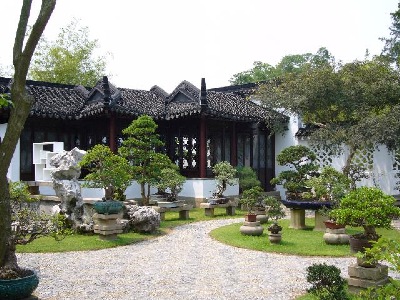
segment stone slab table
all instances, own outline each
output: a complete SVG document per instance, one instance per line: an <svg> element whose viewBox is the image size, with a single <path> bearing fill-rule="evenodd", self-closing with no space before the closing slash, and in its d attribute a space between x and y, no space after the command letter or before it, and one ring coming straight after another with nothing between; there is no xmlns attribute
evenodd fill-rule
<svg viewBox="0 0 400 300"><path fill-rule="evenodd" d="M233 202L229 201L228 203L222 204L201 203L200 204L200 208L204 208L205 210L205 216L208 216L213 217L214 215L214 209L218 207L219 208L226 208L226 214L231 216L235 215L236 211L237 204Z"/></svg>
<svg viewBox="0 0 400 300"><path fill-rule="evenodd" d="M169 211L179 212L179 219L185 220L189 219L189 212L192 208L193 210L193 205L185 204L183 206L177 207L166 207L152 206L160 215L161 222L165 220L165 214L168 210Z"/></svg>

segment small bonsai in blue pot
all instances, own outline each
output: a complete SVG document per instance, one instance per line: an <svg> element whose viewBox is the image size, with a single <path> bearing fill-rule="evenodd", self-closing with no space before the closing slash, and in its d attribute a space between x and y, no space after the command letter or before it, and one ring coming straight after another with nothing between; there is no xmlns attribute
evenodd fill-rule
<svg viewBox="0 0 400 300"><path fill-rule="evenodd" d="M114 214L119 213L123 207L122 201L118 201L117 197L123 193L132 181L131 168L127 160L120 156L113 153L108 146L99 144L87 151L87 152L79 164L90 173L84 177L85 182L82 186L94 188L103 188L105 191L105 197L100 201L94 203L94 208L97 213L104 214Z"/></svg>

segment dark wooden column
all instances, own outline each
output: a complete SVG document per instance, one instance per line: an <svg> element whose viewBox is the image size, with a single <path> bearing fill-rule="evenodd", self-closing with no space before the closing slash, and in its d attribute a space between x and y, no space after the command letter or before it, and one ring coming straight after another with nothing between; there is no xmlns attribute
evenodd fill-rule
<svg viewBox="0 0 400 300"><path fill-rule="evenodd" d="M230 146L231 148L231 157L230 162L232 166L237 166L237 140L236 129L236 125L233 121L232 123L231 142Z"/></svg>
<svg viewBox="0 0 400 300"><path fill-rule="evenodd" d="M199 148L199 177L202 178L206 178L207 160L207 146L206 148L207 140L207 136L206 119L204 115L203 114L200 118L200 132L199 139L200 137Z"/></svg>
<svg viewBox="0 0 400 300"><path fill-rule="evenodd" d="M111 113L109 121L109 146L112 152L115 153L117 152L116 137L116 117L114 113Z"/></svg>

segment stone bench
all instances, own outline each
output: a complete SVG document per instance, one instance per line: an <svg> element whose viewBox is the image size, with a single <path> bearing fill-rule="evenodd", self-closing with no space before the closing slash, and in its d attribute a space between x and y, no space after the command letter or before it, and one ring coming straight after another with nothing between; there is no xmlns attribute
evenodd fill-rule
<svg viewBox="0 0 400 300"><path fill-rule="evenodd" d="M185 204L183 206L177 207L164 207L152 206L160 215L161 222L165 220L165 213L171 211L175 212L179 212L179 219L185 220L189 219L189 212L193 207L193 205Z"/></svg>
<svg viewBox="0 0 400 300"><path fill-rule="evenodd" d="M230 202L223 204L216 204L204 203L200 203L200 208L204 208L205 210L205 216L208 216L213 217L214 215L214 209L217 208L226 208L226 214L231 216L235 215L235 210L237 206L237 203L231 202L230 200Z"/></svg>

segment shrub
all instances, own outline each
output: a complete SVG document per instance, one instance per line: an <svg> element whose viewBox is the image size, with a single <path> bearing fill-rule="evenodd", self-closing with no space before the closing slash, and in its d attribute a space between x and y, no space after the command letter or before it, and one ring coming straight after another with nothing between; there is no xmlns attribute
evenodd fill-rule
<svg viewBox="0 0 400 300"><path fill-rule="evenodd" d="M239 180L239 189L242 191L249 189L256 186L261 186L261 182L258 180L256 172L250 167L246 166L241 166L243 167L236 167L237 171Z"/></svg>
<svg viewBox="0 0 400 300"><path fill-rule="evenodd" d="M263 200L262 196L263 196L264 191L261 187L257 186L255 186L255 187L248 189L243 192L242 197L240 201L240 203L248 209L250 214L255 212L254 211L256 206L264 206Z"/></svg>
<svg viewBox="0 0 400 300"><path fill-rule="evenodd" d="M309 190L306 186L306 181L317 172L318 168L315 162L316 158L316 154L310 149L304 146L299 145L295 146L291 146L284 149L278 154L277 159L278 164L282 166L287 166L292 169L283 171L276 177L271 180L271 184L282 184L285 189L287 190L289 198L294 197L298 199L303 193Z"/></svg>
<svg viewBox="0 0 400 300"><path fill-rule="evenodd" d="M364 229L363 237L372 240L377 240L379 237L376 232L375 228L382 228L391 229L391 222L394 217L400 216L400 209L394 205L396 201L394 197L384 194L380 189L369 187L361 187L352 191L341 200L338 207L331 211L330 215L335 219L337 223L354 227L362 226Z"/></svg>
<svg viewBox="0 0 400 300"><path fill-rule="evenodd" d="M222 161L214 165L213 170L212 168L214 175L215 173L215 178L217 181L217 188L215 192L214 193L216 197L221 198L223 197L223 193L226 189L227 184L232 185L236 183L235 178L236 174L236 170L230 163L226 161Z"/></svg>
<svg viewBox="0 0 400 300"><path fill-rule="evenodd" d="M307 291L312 294L314 294L318 299L323 300L342 300L349 299L346 290L346 280L340 276L341 271L336 266L324 264L314 264L308 267L307 268L307 282L311 284L311 287Z"/></svg>

